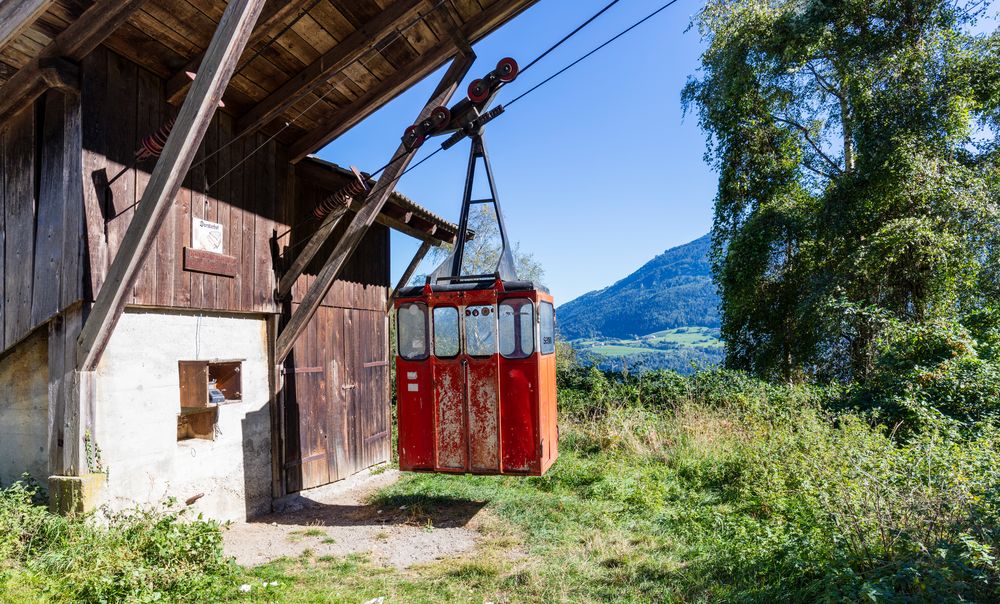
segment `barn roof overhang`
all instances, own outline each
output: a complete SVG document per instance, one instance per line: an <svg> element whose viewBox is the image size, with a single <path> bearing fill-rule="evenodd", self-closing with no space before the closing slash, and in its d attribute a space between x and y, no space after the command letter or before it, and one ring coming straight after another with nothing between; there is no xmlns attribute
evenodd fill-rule
<svg viewBox="0 0 1000 604"><path fill-rule="evenodd" d="M223 96L224 110L235 116L240 134L262 132L286 145L291 160L296 163L332 141L392 99L536 1L521 0L268 0ZM226 0L24 0L0 3L0 122L51 87L72 87L79 76L78 63L101 44L160 76L165 82L164 96L178 106L183 100L227 4Z"/></svg>
<svg viewBox="0 0 1000 604"><path fill-rule="evenodd" d="M394 191L376 218L376 222L435 246L440 246L453 243L459 227L435 214L401 193ZM332 193L345 185L354 178L353 172L346 168L310 155L298 165L297 172L300 177L308 180ZM356 211L360 208L363 200L352 199L350 209ZM369 186L374 186L375 180L367 177Z"/></svg>

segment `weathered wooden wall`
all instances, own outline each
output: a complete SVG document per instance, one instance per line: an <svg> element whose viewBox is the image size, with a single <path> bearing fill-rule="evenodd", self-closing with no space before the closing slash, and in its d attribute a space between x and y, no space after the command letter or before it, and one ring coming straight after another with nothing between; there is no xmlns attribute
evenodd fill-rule
<svg viewBox="0 0 1000 604"><path fill-rule="evenodd" d="M384 311L389 289L389 229L382 225L374 224L338 280L324 299L323 306L375 310L380 309ZM299 181L296 185L292 210L296 224L302 225L293 233L291 242L292 254L301 249L303 243L311 237L319 222L307 220L317 203L332 192L311 182ZM292 288L292 300L299 302L314 281L316 275L346 228L348 220L345 216L327 242L319 251Z"/></svg>
<svg viewBox="0 0 1000 604"><path fill-rule="evenodd" d="M285 158L285 147L260 135L234 138L234 118L221 109L215 116L194 164L156 241L155 249L146 262L130 301L132 305L240 312L280 313L281 307L272 300L275 284L273 234L285 232L289 224L296 225L293 242L310 228L304 222L321 192L307 183L290 184L294 175ZM153 132L176 111L165 101L163 79L113 52L102 48L83 61L84 81L82 86L84 175L103 170L109 179L130 163L141 138ZM150 159L129 170L111 185L108 199L85 177L87 204L98 220L88 218L89 254L93 267L88 290L96 291L123 238L155 161ZM330 305L357 308L373 308L386 296L388 284L387 250L379 247L388 240L374 228L365 249L357 254L328 295ZM192 216L224 225L224 252L237 259L238 269L233 277L184 270L184 248L190 245ZM299 291L311 284L311 277L304 275L297 286Z"/></svg>
<svg viewBox="0 0 1000 604"><path fill-rule="evenodd" d="M79 97L51 91L0 126L0 270L0 351L14 345L43 323L82 298L83 250L82 244L83 220L81 203L79 159Z"/></svg>
<svg viewBox="0 0 1000 604"><path fill-rule="evenodd" d="M287 364L283 402L282 451L286 493L314 487L347 477L363 469L389 460L390 437L388 344L384 309L366 310L321 306L296 344Z"/></svg>
<svg viewBox="0 0 1000 604"><path fill-rule="evenodd" d="M195 163L175 201L171 213L158 235L154 252L148 257L130 302L136 305L246 312L279 312L273 300L274 280L271 241L274 231L285 228L283 193L285 186L283 148L256 135L234 141L232 117L220 110L213 120ZM132 161L140 139L153 132L174 113L165 100L162 79L114 53L100 48L84 61L83 108L84 171L88 174L103 169L110 179ZM147 181L155 160L148 160L131 169L109 187L110 199L101 199L98 186L90 192L101 211L107 249L92 276L95 289L99 288L110 261L118 249ZM192 216L224 225L224 254L235 257L239 267L234 278L185 270L182 250L190 245Z"/></svg>

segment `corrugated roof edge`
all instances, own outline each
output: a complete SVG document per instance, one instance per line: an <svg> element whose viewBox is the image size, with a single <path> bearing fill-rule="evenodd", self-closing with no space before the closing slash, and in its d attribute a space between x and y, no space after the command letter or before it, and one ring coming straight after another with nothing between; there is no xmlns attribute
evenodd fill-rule
<svg viewBox="0 0 1000 604"><path fill-rule="evenodd" d="M432 222L445 231L452 233L458 233L458 225L447 220L432 212L395 189L390 196L390 200L396 205L411 211ZM335 163L324 160L314 155L309 155L304 160L348 178L354 176L352 171ZM369 177L365 172L361 173L368 178L368 183L371 187L376 183L375 179Z"/></svg>

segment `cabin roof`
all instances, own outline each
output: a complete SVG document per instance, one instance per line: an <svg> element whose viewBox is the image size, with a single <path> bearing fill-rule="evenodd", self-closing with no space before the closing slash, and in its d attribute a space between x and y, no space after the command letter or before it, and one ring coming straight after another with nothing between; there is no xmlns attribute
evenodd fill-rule
<svg viewBox="0 0 1000 604"><path fill-rule="evenodd" d="M386 226L437 246L454 242L459 227L432 212L398 191L393 191L376 220ZM355 177L352 171L337 164L323 160L314 156L308 156L298 167L311 181L332 191L346 184ZM356 199L352 204L352 208L360 207L360 202ZM369 177L368 182L369 186L374 186L375 180Z"/></svg>
<svg viewBox="0 0 1000 604"><path fill-rule="evenodd" d="M447 62L458 50L474 43L532 4L535 0L295 0L289 2L268 0L223 98L224 110L237 117L237 132L265 132L287 146L293 163L324 146L406 89ZM0 22L7 18L7 27L0 26L0 100L11 92L7 85L19 70L38 67L38 61L61 56L77 63L100 43L165 79L165 95L174 105L180 105L228 2L223 0L27 0L0 6ZM28 16L4 15L5 11L28 10L26 6L37 12Z"/></svg>

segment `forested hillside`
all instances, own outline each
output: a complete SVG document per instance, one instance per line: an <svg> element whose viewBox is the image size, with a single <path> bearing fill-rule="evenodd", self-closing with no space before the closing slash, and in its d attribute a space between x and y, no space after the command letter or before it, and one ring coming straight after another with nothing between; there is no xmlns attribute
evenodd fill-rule
<svg viewBox="0 0 1000 604"><path fill-rule="evenodd" d="M602 290L591 292L561 306L558 311L560 333L565 340L599 337L612 338L632 338L664 330L690 326L715 328L719 326L718 299L715 286L712 282L708 257L710 237L706 235L689 243L669 249L653 259L625 278Z"/></svg>

